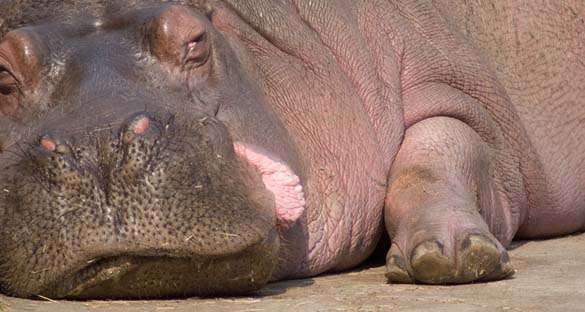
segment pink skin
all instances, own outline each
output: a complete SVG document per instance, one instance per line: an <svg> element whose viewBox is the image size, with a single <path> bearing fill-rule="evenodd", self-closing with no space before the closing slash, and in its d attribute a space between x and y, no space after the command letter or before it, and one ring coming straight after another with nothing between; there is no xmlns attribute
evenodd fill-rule
<svg viewBox="0 0 585 312"><path fill-rule="evenodd" d="M335 14L348 7L344 2L314 2L316 9L305 5L297 11L292 2L266 2L266 7L250 1L226 1L217 3L212 20L214 26L227 37L241 55L242 64L264 90L270 108L282 123L298 151L299 170L302 170L302 184L306 200L305 211L293 226L281 232L281 247L277 272L273 275L274 279L305 277L329 271L337 271L354 267L367 258L375 247L383 230L382 216L388 170L394 153L400 142L403 124L400 109L392 95L397 94L399 83L392 60L370 50L387 50L387 38L377 37L378 32L363 19L363 25L378 43L370 45L365 43L352 22L342 20L352 14ZM373 2L364 1L366 8L359 13L386 11ZM283 139L264 132L258 134L274 140L275 144ZM277 24L266 33L262 31L269 20ZM377 64L388 65L387 70L378 71ZM311 35L307 22L320 36ZM271 142L266 141L266 150L279 150L270 146ZM332 23L325 15L339 19ZM337 7L324 10L323 5ZM358 71L368 75L357 75Z"/></svg>
<svg viewBox="0 0 585 312"><path fill-rule="evenodd" d="M359 1L280 2L258 7L247 1L227 1L231 7L216 9L213 22L219 30L239 39L249 47L250 71L257 74L271 105L295 141L306 167L304 183L306 199L305 214L283 235L288 244L283 251L280 277L301 277L351 267L366 257L379 237L378 225L384 209L386 226L394 243L388 255L388 278L400 282L457 283L503 278L513 272L505 248L515 236L538 237L568 233L583 228L583 136L582 110L574 109L582 95L565 87L569 74L577 84L583 76L566 71L576 63L567 58L566 50L582 56L582 49L563 48L555 57L544 57L550 50L550 42L530 39L531 34L522 32L540 27L544 35L560 33L553 27L571 19L558 13L560 21L554 25L531 18L540 10L516 10L506 1L495 1L493 5L469 9L459 1L441 7L422 1ZM517 29L517 14L529 14L522 21L536 23L530 27ZM544 88L552 77L559 77L558 94ZM563 128L563 116L572 116L574 126ZM498 26L504 13L510 14L510 25ZM466 16L481 11L475 18L486 22L470 23ZM531 45L519 47L518 33ZM503 7L500 13L489 13L495 7ZM559 124L553 129L545 127L558 120ZM525 84L527 95L516 87ZM563 103L551 103L551 99L563 99ZM558 67L548 75L551 64ZM507 42L506 47L493 42ZM378 191L380 185L389 192Z"/></svg>
<svg viewBox="0 0 585 312"><path fill-rule="evenodd" d="M467 125L456 119L445 117L434 117L418 123L407 131L402 147L393 165L388 196L386 200L386 225L394 242L388 255L389 269L388 277L395 282L456 283L501 278L513 273L503 244L508 244L518 223L516 216L511 216L507 196L499 187L502 172L497 169L499 165L490 158L489 146ZM479 260L474 254L483 253Z"/></svg>
<svg viewBox="0 0 585 312"><path fill-rule="evenodd" d="M234 146L235 151L238 156L245 159L257 169L261 176L266 188L274 194L276 214L279 227L285 230L289 228L300 218L304 211L305 207L305 199L300 180L284 162L276 157L271 155L257 147L242 143L236 142Z"/></svg>

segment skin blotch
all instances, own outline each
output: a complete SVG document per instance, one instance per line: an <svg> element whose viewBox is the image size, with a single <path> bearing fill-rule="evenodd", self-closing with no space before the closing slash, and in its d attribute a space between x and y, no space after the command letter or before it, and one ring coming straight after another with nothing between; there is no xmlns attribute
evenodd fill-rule
<svg viewBox="0 0 585 312"><path fill-rule="evenodd" d="M435 174L432 169L420 165L416 165L407 168L401 171L397 176L391 183L391 193L407 191L414 188L419 189L424 187L424 185L429 185L437 182L439 179Z"/></svg>

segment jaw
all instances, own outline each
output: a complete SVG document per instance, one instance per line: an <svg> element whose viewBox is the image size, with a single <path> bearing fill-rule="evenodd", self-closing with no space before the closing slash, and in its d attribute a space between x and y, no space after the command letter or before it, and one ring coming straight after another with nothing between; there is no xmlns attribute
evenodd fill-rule
<svg viewBox="0 0 585 312"><path fill-rule="evenodd" d="M247 293L257 290L267 283L276 265L279 243L277 231L273 230L264 241L233 255L217 256L197 256L183 257L129 254L112 255L89 260L77 270L58 279L46 286L40 295L50 298L85 299L129 299L166 298L219 295L225 294L234 295Z"/></svg>
<svg viewBox="0 0 585 312"><path fill-rule="evenodd" d="M97 257L88 260L75 272L66 276L47 288L43 295L52 298L89 299L118 299L202 296L227 294L234 295L247 293L259 289L270 280L277 268L279 249L279 232L285 231L297 221L304 211L305 200L303 190L298 177L283 161L258 147L241 143L234 143L234 149L239 159L242 172L246 184L258 188L249 190L253 200L272 210L276 210L278 224L263 241L231 255L215 256L191 256L169 252L159 255L155 252L144 252ZM270 191L272 196L266 197L266 190Z"/></svg>
<svg viewBox="0 0 585 312"><path fill-rule="evenodd" d="M282 219L279 213L275 219L275 202L282 210L292 206L282 205L283 200L294 198L291 202L304 205L304 198L298 177L276 156L265 154L258 148L246 145L246 152L242 153L242 143L234 144L242 184L249 189L245 192L251 207L256 207L249 212L258 217L272 216L271 227L252 227L250 216L237 218L240 235L226 233L231 231L218 229L223 235L214 235L214 242L207 242L209 247L201 250L196 243L203 237L192 236L169 238L163 242L159 232L163 223L157 225L158 230L149 229L153 236L135 236L124 239L110 229L104 239L93 243L87 242L74 243L83 248L74 250L66 244L53 248L64 252L62 260L40 263L32 270L21 268L26 271L39 273L35 277L20 274L10 275L14 282L26 281L27 286L10 289L10 282L3 277L3 287L8 293L21 297L32 297L40 295L50 298L89 299L134 299L243 294L259 289L269 281L277 269L280 249L279 234L286 229L286 222L293 222L297 219ZM253 234L256 238L244 244L234 244L241 236ZM79 227L83 237L93 237L102 230L92 231ZM233 247L220 253L222 245ZM32 251L27 251L30 257L39 257ZM36 279L38 284L28 283ZM241 232L245 227L249 233ZM180 211L191 208L184 206ZM228 214L224 218L233 218ZM159 218L166 216L162 213Z"/></svg>

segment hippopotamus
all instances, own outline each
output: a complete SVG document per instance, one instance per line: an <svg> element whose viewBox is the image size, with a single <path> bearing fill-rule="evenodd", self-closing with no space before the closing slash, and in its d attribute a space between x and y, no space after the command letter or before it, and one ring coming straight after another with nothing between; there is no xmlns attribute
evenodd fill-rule
<svg viewBox="0 0 585 312"><path fill-rule="evenodd" d="M80 0L60 1L0 0L0 290L12 296L82 299L241 295L252 292L272 281L307 277L354 268L371 255L386 231L390 241L386 259L386 278L391 283L457 284L503 279L515 273L506 249L514 238L545 238L585 229L585 49L585 5L580 1L520 1L300 0L194 0L190 1Z"/></svg>

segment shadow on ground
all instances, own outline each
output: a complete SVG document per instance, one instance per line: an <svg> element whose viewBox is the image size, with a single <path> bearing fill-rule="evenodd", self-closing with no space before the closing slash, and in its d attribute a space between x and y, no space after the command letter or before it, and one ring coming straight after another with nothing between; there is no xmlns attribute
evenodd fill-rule
<svg viewBox="0 0 585 312"><path fill-rule="evenodd" d="M133 312L138 311L238 311L254 312L269 311L466 311L585 311L585 234L556 239L515 243L510 255L517 271L514 278L496 282L455 286L391 285L384 280L384 268L378 262L351 272L328 275L311 279L287 281L270 285L251 296L235 298L170 300L164 301L99 301L79 302L26 300L0 296L0 311L111 311Z"/></svg>

